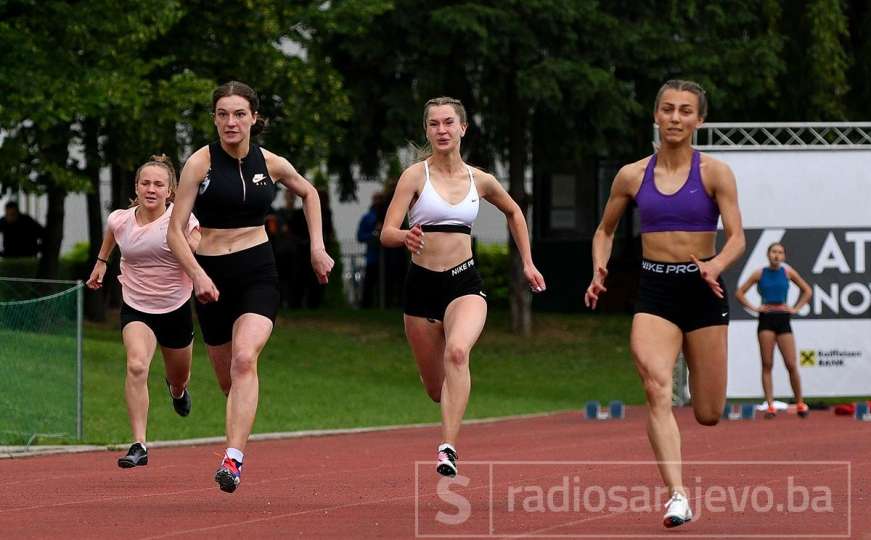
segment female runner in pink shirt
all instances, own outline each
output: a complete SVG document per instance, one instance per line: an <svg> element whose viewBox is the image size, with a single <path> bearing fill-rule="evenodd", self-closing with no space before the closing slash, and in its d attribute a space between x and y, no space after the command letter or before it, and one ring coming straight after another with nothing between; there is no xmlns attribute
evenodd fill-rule
<svg viewBox="0 0 871 540"><path fill-rule="evenodd" d="M187 416L191 408L191 399L187 387L190 376L192 353L193 325L189 302L192 291L192 283L167 245L166 236L177 180L171 162L165 155L154 156L137 170L135 181L136 200L130 208L114 211L108 217L106 234L87 285L93 289L101 288L110 255L117 243L122 253L119 280L122 285L121 325L127 360L125 395L134 441L125 456L119 458L118 465L123 468L147 465L146 430L149 401L147 383L149 368L156 346L160 345L166 368L166 380L175 410L180 416ZM187 228L187 240L194 250L200 239L199 222L191 215Z"/></svg>

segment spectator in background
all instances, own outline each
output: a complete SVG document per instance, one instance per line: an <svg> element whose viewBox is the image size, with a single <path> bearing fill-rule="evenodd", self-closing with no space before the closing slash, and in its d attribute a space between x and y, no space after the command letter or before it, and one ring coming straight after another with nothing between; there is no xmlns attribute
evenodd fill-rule
<svg viewBox="0 0 871 540"><path fill-rule="evenodd" d="M295 250L295 242L290 226L296 196L291 190L284 190L284 196L285 206L274 210L267 214L265 225L268 237L272 246L278 273L280 298L281 296L280 307L286 307L290 305L290 296L292 272ZM302 216L303 223L305 223L304 216Z"/></svg>
<svg viewBox="0 0 871 540"><path fill-rule="evenodd" d="M785 258L785 249L782 243L776 242L770 245L767 252L770 265L753 272L736 292L736 297L745 308L758 313L758 325L757 334L762 362L762 385L768 408L764 415L765 419L773 419L776 415L773 392L772 375L775 344L779 350L789 373L790 383L795 397L797 413L802 418L809 416L809 406L804 402L801 386L801 377L796 359L796 345L790 321L792 315L797 314L802 307L810 301L812 294L811 286L792 268L784 264ZM786 302L790 282L795 283L802 292L795 305L791 306ZM761 302L755 307L746 297L747 292L753 284L757 285Z"/></svg>
<svg viewBox="0 0 871 540"><path fill-rule="evenodd" d="M362 216L358 226L357 235L358 242L366 244L366 262L361 303L361 308L371 308L376 306L376 296L381 290L380 284L381 258L380 234L384 215L384 193L375 191L372 196L370 209Z"/></svg>
<svg viewBox="0 0 871 540"><path fill-rule="evenodd" d="M295 208L296 195L288 191L285 195L285 207L275 211L287 243L287 255L284 255L287 272L288 295L286 301L289 308L293 309L306 308L314 309L319 308L323 301L326 285L319 283L310 263L310 245L308 225L303 208ZM329 192L318 188L322 221L322 236L328 250L335 240L331 210L329 204Z"/></svg>
<svg viewBox="0 0 871 540"><path fill-rule="evenodd" d="M17 202L11 200L5 204L5 215L0 220L0 232L3 236L3 250L0 254L4 257L36 257L41 250L41 246L44 230L40 224L28 215L21 213Z"/></svg>
<svg viewBox="0 0 871 540"><path fill-rule="evenodd" d="M410 261L409 253L404 247L396 248L389 248L381 245L384 278L381 284L384 288L384 308L402 307L404 302L405 279ZM387 202L391 200L396 188L396 180L389 183L383 197L384 203L379 211L379 222L383 224L387 211ZM407 227L407 219L403 223L403 227Z"/></svg>

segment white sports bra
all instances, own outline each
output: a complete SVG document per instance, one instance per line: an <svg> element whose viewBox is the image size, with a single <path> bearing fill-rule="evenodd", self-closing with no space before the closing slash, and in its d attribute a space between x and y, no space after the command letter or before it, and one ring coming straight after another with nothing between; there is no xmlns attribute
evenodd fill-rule
<svg viewBox="0 0 871 540"><path fill-rule="evenodd" d="M428 162L424 160L425 176L425 184L417 200L409 210L409 221L412 226L420 224L424 232L459 232L471 235L471 229L479 211L479 197L474 181L472 169L466 165L469 176L470 184L469 190L465 198L456 205L450 204L439 195L431 184Z"/></svg>

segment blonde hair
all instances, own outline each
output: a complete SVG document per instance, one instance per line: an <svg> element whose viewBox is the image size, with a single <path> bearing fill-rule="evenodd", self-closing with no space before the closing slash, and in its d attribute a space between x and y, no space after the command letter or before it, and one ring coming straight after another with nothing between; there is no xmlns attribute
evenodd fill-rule
<svg viewBox="0 0 871 540"><path fill-rule="evenodd" d="M666 90L686 91L696 95L698 100L698 116L704 119L707 117L708 109L708 101L704 89L696 82L688 80L673 79L665 82L659 90L656 96L654 107L654 115L658 109L662 96Z"/></svg>
<svg viewBox="0 0 871 540"><path fill-rule="evenodd" d="M467 125L467 116L465 108L461 101L455 98L444 96L429 99L425 104L423 112L423 125L424 131L426 131L429 112L431 108L437 106L450 105L454 110L462 124ZM423 161L433 154L431 145L428 141L422 148L412 143L416 156L415 161Z"/></svg>
<svg viewBox="0 0 871 540"><path fill-rule="evenodd" d="M134 193L142 172L147 167L152 166L162 168L166 171L168 181L169 195L167 199L167 204L173 202L177 186L177 180L176 173L170 158L164 154L152 155L149 160L140 166L135 173L134 186ZM138 195L135 199L131 199L129 207L139 206Z"/></svg>

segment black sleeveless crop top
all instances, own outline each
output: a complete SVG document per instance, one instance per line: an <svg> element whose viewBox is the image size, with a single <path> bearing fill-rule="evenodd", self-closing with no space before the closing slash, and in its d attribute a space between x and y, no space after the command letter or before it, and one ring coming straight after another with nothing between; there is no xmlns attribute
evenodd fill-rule
<svg viewBox="0 0 871 540"><path fill-rule="evenodd" d="M268 172L264 156L259 146L251 144L247 156L239 160L231 156L217 142L209 145L210 159L210 167L200 186L193 210L202 227L222 229L262 226L276 194L277 189Z"/></svg>

